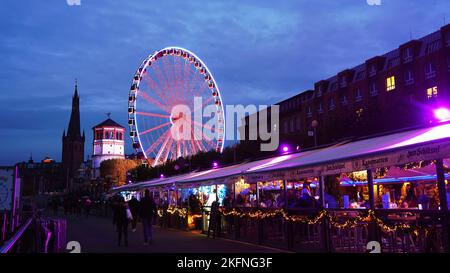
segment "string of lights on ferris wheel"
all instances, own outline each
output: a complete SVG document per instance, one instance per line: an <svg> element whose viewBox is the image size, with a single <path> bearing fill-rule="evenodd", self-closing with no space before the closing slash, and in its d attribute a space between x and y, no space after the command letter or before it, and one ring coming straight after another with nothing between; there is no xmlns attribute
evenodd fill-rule
<svg viewBox="0 0 450 273"><path fill-rule="evenodd" d="M202 151L215 150L219 152L223 152L225 129L225 119L221 95L215 79L203 61L193 53L186 49L179 47L167 47L153 53L143 60L133 77L128 100L128 122L134 149L138 152L138 156L155 159L153 165L161 164L167 161L195 154ZM181 115L173 116L171 112L174 106L182 104L191 107L192 113L198 110L194 105L194 97L202 97L202 108L211 105L215 105L216 124L213 128L209 125ZM190 140L176 140L171 137L170 128L178 122L188 121L193 123L190 134ZM214 132L215 138L208 138L203 135L199 136L197 131L193 130L194 126L208 129Z"/></svg>

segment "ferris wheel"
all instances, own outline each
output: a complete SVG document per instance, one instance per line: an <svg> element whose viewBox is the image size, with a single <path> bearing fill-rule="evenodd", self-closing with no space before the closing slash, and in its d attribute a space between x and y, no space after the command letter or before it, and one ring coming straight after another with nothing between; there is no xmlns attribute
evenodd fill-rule
<svg viewBox="0 0 450 273"><path fill-rule="evenodd" d="M154 159L153 166L182 157L212 150L222 152L224 146L225 120L222 100L218 86L206 65L193 53L183 48L177 47L167 47L148 56L142 63L134 74L128 100L128 120L133 146L140 156ZM177 129L185 136L179 139L173 136L173 129ZM175 109L181 104L191 111L179 112ZM202 109L208 109L212 112L210 117L202 115ZM206 130L210 134L202 134Z"/></svg>

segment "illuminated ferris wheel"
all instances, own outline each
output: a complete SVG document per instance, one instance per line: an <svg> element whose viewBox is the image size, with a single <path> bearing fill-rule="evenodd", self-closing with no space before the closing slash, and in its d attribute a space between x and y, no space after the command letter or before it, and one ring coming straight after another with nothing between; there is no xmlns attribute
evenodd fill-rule
<svg viewBox="0 0 450 273"><path fill-rule="evenodd" d="M222 152L224 145L225 121L222 101L219 89L211 73L207 67L194 53L179 47L167 47L152 54L145 59L134 74L128 101L128 122L134 149L146 158L153 158L156 165L200 152L214 150ZM212 109L213 123L208 122L212 117L194 117L194 113L198 113L202 109ZM172 130L176 125L186 137L174 139ZM190 116L184 112L177 112L173 110L180 105L187 106L190 110ZM210 134L202 134L203 130L209 130Z"/></svg>

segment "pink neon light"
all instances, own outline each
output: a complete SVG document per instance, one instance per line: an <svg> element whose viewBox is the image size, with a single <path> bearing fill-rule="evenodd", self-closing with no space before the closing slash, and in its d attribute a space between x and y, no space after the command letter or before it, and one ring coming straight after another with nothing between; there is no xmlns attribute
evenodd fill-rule
<svg viewBox="0 0 450 273"><path fill-rule="evenodd" d="M434 113L435 117L441 121L446 121L450 120L450 110L446 108L440 108L435 110L434 109Z"/></svg>
<svg viewBox="0 0 450 273"><path fill-rule="evenodd" d="M268 162L265 163L248 169L248 171L252 171L261 169L272 165L278 163L282 162L294 156L292 155L283 155L285 156L280 156L273 159Z"/></svg>
<svg viewBox="0 0 450 273"><path fill-rule="evenodd" d="M392 145L385 148L387 149L405 146L415 144L431 141L444 138L449 138L450 136L450 124L445 124L433 128L419 135L398 143Z"/></svg>

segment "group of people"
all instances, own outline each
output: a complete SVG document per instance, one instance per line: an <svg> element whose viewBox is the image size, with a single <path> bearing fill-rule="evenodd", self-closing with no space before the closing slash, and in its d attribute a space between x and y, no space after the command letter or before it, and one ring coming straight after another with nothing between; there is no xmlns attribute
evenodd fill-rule
<svg viewBox="0 0 450 273"><path fill-rule="evenodd" d="M118 245L120 246L122 242L122 237L125 246L128 246L128 226L131 221L132 231L135 232L138 221L140 219L143 228L144 238L144 245L148 245L153 239L152 224L157 215L157 206L149 190L145 190L144 197L138 201L134 196L127 203L123 197L119 195L114 198L112 202L113 216L113 225L115 225L118 236Z"/></svg>
<svg viewBox="0 0 450 273"><path fill-rule="evenodd" d="M64 210L64 216L74 215L78 217L82 215L83 210L85 215L88 218L93 204L92 200L88 197L82 198L78 196L70 195L64 197L54 197L49 200L48 206L52 211L54 216L58 216L58 212L60 207L62 206Z"/></svg>

